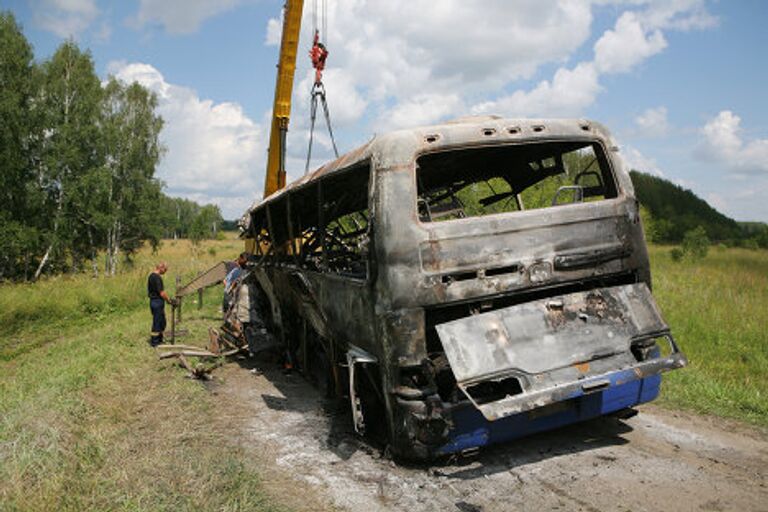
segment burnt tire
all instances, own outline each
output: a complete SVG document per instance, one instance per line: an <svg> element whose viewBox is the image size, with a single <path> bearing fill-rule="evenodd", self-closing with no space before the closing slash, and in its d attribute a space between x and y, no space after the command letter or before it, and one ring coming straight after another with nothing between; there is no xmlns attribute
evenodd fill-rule
<svg viewBox="0 0 768 512"><path fill-rule="evenodd" d="M365 437L374 442L383 446L388 443L388 429L386 407L381 398L382 382L378 366L364 363L357 371L355 375L357 395L360 401L365 427Z"/></svg>

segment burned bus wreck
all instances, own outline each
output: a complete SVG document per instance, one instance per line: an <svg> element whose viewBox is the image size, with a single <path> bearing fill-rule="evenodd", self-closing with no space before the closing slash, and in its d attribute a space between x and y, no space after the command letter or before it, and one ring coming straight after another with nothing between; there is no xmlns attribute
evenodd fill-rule
<svg viewBox="0 0 768 512"><path fill-rule="evenodd" d="M611 137L600 124L582 120L509 120L486 116L384 135L309 174L251 208L243 219L244 234L260 262L255 274L271 304L271 325L304 372L328 392L349 399L356 429L383 436L398 457L424 459L462 451L632 407L654 399L659 393L661 373L687 364L652 298L648 256L631 181Z"/></svg>

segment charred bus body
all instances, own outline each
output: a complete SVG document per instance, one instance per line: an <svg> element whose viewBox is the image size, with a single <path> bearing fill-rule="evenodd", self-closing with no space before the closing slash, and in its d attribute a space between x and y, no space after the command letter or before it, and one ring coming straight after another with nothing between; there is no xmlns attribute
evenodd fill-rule
<svg viewBox="0 0 768 512"><path fill-rule="evenodd" d="M309 174L251 208L243 219L244 234L263 263L255 274L271 304L272 326L302 369L328 391L349 398L356 428L385 436L396 455L421 460L462 451L632 407L658 396L661 372L686 365L650 293L651 280L647 252L632 184L612 139L600 124L582 120L505 120L486 116L384 135Z"/></svg>

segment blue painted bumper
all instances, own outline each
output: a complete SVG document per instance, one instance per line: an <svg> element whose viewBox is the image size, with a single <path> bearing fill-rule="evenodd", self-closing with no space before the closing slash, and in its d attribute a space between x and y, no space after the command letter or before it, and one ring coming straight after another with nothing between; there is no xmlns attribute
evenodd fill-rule
<svg viewBox="0 0 768 512"><path fill-rule="evenodd" d="M589 394L582 394L542 408L515 414L490 422L471 404L455 409L452 414L454 427L449 435L450 441L437 450L439 454L447 454L459 452L464 450L507 441L593 418L653 400L659 395L661 375L657 374L640 379L627 381L623 371L610 375L610 386L601 391Z"/></svg>

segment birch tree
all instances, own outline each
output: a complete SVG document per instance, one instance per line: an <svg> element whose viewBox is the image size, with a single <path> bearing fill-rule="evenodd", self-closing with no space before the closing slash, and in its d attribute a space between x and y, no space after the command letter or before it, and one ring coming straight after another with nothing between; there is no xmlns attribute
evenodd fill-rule
<svg viewBox="0 0 768 512"><path fill-rule="evenodd" d="M42 143L40 163L40 184L46 196L46 247L34 276L38 278L55 253L58 257L58 264L64 265L69 243L82 227L77 214L77 205L71 201L71 196L79 181L86 175L101 165L99 121L102 90L100 82L95 73L92 58L88 52L82 52L72 40L62 43L51 59L43 64L43 81L39 99L43 112L44 137Z"/></svg>
<svg viewBox="0 0 768 512"><path fill-rule="evenodd" d="M118 257L121 252L130 255L147 239L156 243L160 236L161 185L154 174L163 150L159 140L159 135L162 128L162 119L155 113L157 99L155 95L136 83L127 85L111 77L106 86L102 113L105 150L105 165L109 175L109 183L107 192L108 212L108 224L106 228L106 272L113 274L117 271Z"/></svg>

